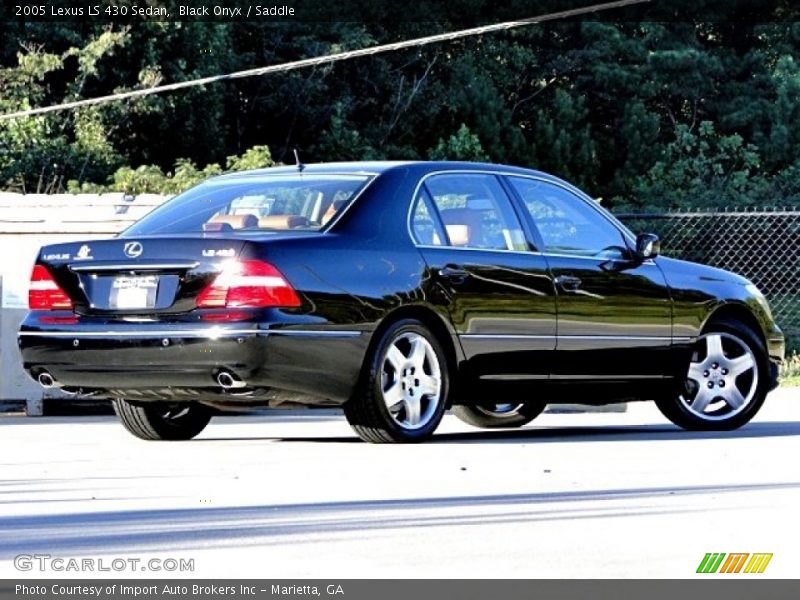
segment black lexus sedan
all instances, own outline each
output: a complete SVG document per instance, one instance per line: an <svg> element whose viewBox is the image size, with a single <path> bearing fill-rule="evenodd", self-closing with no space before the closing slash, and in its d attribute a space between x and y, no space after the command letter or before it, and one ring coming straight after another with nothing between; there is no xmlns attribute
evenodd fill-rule
<svg viewBox="0 0 800 600"><path fill-rule="evenodd" d="M687 430L735 429L751 420L775 385L785 343L763 296L750 281L726 271L660 256L656 235L634 235L590 197L568 183L541 172L498 165L445 162L364 162L285 167L215 176L166 203L115 238L44 246L31 273L29 313L18 332L25 370L42 385L110 399L128 431L143 439L184 440L198 435L216 412L259 406L340 406L357 434L368 442L411 442L431 437L448 407L463 421L481 427L517 427L532 421L548 403L601 403L652 399L668 419Z"/></svg>

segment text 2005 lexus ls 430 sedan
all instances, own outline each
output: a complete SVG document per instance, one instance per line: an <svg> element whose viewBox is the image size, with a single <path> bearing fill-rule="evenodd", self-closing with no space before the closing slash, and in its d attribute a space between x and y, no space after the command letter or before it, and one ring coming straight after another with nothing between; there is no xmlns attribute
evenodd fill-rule
<svg viewBox="0 0 800 600"><path fill-rule="evenodd" d="M134 435L147 439L190 439L206 426L213 412L251 406L286 405L341 406L357 434L369 442L408 442L429 438L449 406L464 421L482 427L515 427L531 421L550 402L600 403L652 398L668 419L687 429L734 429L751 420L776 382L785 343L762 294L746 279L725 271L659 256L659 242L652 233L635 237L598 204L571 185L541 172L486 164L430 162L380 163L365 162L276 168L215 177L174 198L113 239L51 245L41 249L30 282L30 312L21 327L19 341L26 371L43 385L111 398L122 423Z"/></svg>

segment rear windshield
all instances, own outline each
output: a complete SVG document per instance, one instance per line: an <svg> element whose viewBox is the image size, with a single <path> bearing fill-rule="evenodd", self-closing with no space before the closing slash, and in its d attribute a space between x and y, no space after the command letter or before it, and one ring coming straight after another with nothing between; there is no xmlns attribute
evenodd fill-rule
<svg viewBox="0 0 800 600"><path fill-rule="evenodd" d="M247 176L239 178L211 180L201 184L172 199L143 218L125 231L125 235L143 235L181 233L294 230L303 231L316 231L323 227L345 208L366 184L369 178L362 175L307 175L297 173L284 175Z"/></svg>

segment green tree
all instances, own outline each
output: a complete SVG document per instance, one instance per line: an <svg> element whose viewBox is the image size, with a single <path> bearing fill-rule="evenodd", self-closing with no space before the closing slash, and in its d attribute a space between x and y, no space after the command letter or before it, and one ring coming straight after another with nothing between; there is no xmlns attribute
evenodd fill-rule
<svg viewBox="0 0 800 600"><path fill-rule="evenodd" d="M108 137L114 126L108 124L107 110L101 107L89 107L64 114L0 121L0 180L7 188L30 192L59 192L68 178L75 177L80 180L102 178L122 160ZM76 62L75 75L58 101L68 101L80 97L87 82L97 75L97 65L105 57L110 56L127 41L126 31L104 31L81 47L71 47L61 54L48 53L35 46L28 46L16 54L16 66L0 69L0 86L4 91L0 101L0 109L4 112L27 108L48 99L48 77L66 70L68 61Z"/></svg>
<svg viewBox="0 0 800 600"><path fill-rule="evenodd" d="M632 191L634 198L643 198L649 208L686 208L690 206L717 207L759 205L765 192L763 178L758 176L759 157L755 147L745 143L740 135L719 135L710 121L702 121L695 133L686 125L677 125L674 140L665 147L663 157L652 166L645 175L637 180Z"/></svg>
<svg viewBox="0 0 800 600"><path fill-rule="evenodd" d="M451 136L446 140L440 138L435 148L431 149L429 153L429 159L434 160L473 161L483 162L488 160L489 158L484 149L478 136L472 133L465 124L461 124L457 132Z"/></svg>
<svg viewBox="0 0 800 600"><path fill-rule="evenodd" d="M573 181L612 206L663 208L721 203L783 205L798 202L800 162L800 25L779 14L763 24L743 18L705 22L559 21L303 70L220 83L98 107L0 123L0 187L57 192L70 180L73 190L109 183L131 189L179 187L213 164L229 169L228 159L256 146L268 147L275 162L290 162L296 147L305 162L370 159L471 158L542 168ZM366 20L362 22L133 22L123 28L91 23L13 23L0 19L0 109L4 112L293 60L456 29L464 25L440 9L424 19ZM477 12L490 10L480 0L465 0L460 6ZM423 9L411 6L400 9L403 14Z"/></svg>

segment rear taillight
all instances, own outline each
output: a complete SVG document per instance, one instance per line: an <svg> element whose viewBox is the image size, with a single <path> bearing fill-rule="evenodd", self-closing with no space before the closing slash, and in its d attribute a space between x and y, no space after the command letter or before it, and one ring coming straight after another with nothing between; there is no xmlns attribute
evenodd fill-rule
<svg viewBox="0 0 800 600"><path fill-rule="evenodd" d="M32 310L52 310L73 309L73 303L66 293L57 283L48 269L42 265L38 264L33 267L29 288L29 308Z"/></svg>
<svg viewBox="0 0 800 600"><path fill-rule="evenodd" d="M228 263L212 283L200 293L196 301L197 307L204 308L252 307L300 307L300 300L295 291L278 270L268 263L256 260L245 260Z"/></svg>

